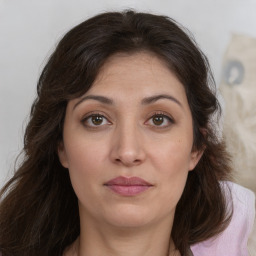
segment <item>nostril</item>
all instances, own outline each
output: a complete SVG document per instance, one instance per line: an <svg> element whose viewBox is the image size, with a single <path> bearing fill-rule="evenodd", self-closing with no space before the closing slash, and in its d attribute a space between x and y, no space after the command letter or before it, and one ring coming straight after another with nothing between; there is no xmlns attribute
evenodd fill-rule
<svg viewBox="0 0 256 256"><path fill-rule="evenodd" d="M137 165L141 163L141 160L139 159L132 159L120 158L116 158L115 161L116 163L124 165L129 166Z"/></svg>
<svg viewBox="0 0 256 256"><path fill-rule="evenodd" d="M121 164L127 166L138 165L142 163L145 159L145 153L143 149L139 143L138 140L132 142L126 138L127 139L122 138L122 141L121 139L117 140L118 141L112 145L114 145L109 155L111 159L111 161L117 164Z"/></svg>

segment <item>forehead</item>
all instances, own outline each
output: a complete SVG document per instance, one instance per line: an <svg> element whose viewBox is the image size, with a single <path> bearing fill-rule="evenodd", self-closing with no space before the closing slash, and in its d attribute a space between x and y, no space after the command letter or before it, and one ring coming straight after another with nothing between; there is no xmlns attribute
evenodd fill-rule
<svg viewBox="0 0 256 256"><path fill-rule="evenodd" d="M134 80L137 78L136 74L142 75L142 72L146 76L151 77L155 73L159 72L164 73L168 73L168 75L173 72L167 67L164 61L154 54L154 53L144 51L138 52L130 54L128 53L117 53L110 57L106 61L100 70L99 74L95 82L96 84L103 76L106 80L107 76L111 77L111 75L118 75L120 74L125 75L129 75L129 71L134 71L133 76Z"/></svg>
<svg viewBox="0 0 256 256"><path fill-rule="evenodd" d="M152 96L149 94L160 93L173 93L185 100L186 98L184 87L175 74L170 69L165 62L155 55L147 52L141 52L132 54L123 53L115 54L107 60L101 69L93 85L87 93L96 92L111 93L112 95L115 91L122 92L127 93L135 91L137 95L141 93L145 96Z"/></svg>

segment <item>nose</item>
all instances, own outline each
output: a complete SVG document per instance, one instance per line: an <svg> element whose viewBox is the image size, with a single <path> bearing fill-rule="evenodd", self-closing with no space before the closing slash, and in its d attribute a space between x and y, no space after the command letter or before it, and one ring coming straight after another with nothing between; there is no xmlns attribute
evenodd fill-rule
<svg viewBox="0 0 256 256"><path fill-rule="evenodd" d="M117 128L113 137L112 143L111 158L113 162L129 167L138 165L144 162L146 157L145 151L144 150L144 146L143 142L142 135L139 130L136 126L137 125L129 126L127 126L129 125Z"/></svg>

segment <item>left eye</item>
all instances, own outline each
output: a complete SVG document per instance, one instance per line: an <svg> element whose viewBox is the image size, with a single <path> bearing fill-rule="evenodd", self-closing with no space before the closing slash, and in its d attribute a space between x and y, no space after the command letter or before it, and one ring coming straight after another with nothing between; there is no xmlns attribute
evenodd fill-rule
<svg viewBox="0 0 256 256"><path fill-rule="evenodd" d="M92 127L100 126L104 125L109 124L109 121L102 115L98 114L95 114L91 115L87 117L82 121L85 126Z"/></svg>
<svg viewBox="0 0 256 256"><path fill-rule="evenodd" d="M169 125L174 123L173 119L170 117L166 115L162 114L156 114L150 118L147 122L149 125L161 127L165 127L169 126Z"/></svg>

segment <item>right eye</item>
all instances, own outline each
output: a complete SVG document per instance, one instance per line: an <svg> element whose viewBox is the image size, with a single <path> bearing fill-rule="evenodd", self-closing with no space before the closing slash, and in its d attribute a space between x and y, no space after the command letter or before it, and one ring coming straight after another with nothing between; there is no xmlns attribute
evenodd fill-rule
<svg viewBox="0 0 256 256"><path fill-rule="evenodd" d="M82 120L82 123L87 127L98 127L110 124L110 123L107 118L100 114L93 114L91 115L90 115L86 117Z"/></svg>

